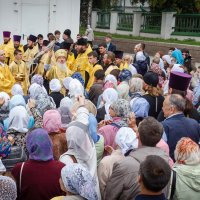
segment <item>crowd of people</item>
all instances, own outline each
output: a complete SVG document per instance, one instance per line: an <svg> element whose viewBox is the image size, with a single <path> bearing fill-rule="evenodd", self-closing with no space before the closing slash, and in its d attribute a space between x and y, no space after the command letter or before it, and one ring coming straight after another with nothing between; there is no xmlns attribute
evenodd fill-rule
<svg viewBox="0 0 200 200"><path fill-rule="evenodd" d="M167 53L156 50L152 60L145 51L145 43L140 43L133 47L134 56L125 53L112 43L112 37L109 33L101 44L94 45L94 35L89 25L84 36L77 34L77 41L73 41L70 30L66 29L61 37L61 32L57 30L53 33L47 33L48 40L44 40L43 35L29 35L26 45L20 44L21 35L14 35L11 39L11 32L3 31L3 42L0 46L0 199L5 200L102 200L179 200L200 200L200 100L200 67L196 68L192 66L192 58L188 49L180 50L172 46Z"/></svg>

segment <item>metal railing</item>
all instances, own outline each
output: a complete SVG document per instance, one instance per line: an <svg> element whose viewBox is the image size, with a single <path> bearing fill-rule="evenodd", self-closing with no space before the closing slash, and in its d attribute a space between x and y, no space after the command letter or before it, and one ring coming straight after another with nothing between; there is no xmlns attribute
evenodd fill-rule
<svg viewBox="0 0 200 200"><path fill-rule="evenodd" d="M133 21L134 17L133 13L118 13L118 21L117 28L118 30L131 31L133 30Z"/></svg>
<svg viewBox="0 0 200 200"><path fill-rule="evenodd" d="M172 35L189 36L200 36L200 14L176 14L174 15L175 19L175 27L173 27L174 31L172 34Z"/></svg>
<svg viewBox="0 0 200 200"><path fill-rule="evenodd" d="M150 33L159 34L161 33L161 29L162 15L161 13L143 13L142 16L144 17L143 24L141 26L141 32L146 33Z"/></svg>
<svg viewBox="0 0 200 200"><path fill-rule="evenodd" d="M101 12L97 12L97 19L96 28L98 28L109 29L110 27L110 12L106 11L99 11Z"/></svg>

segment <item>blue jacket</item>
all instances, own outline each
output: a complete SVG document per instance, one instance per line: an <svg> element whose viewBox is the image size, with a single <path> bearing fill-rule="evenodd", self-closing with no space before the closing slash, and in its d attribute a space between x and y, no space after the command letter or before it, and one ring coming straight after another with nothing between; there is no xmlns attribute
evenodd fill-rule
<svg viewBox="0 0 200 200"><path fill-rule="evenodd" d="M116 51L116 46L113 44L111 42L108 48L108 52L109 51L113 52Z"/></svg>
<svg viewBox="0 0 200 200"><path fill-rule="evenodd" d="M167 139L167 142L169 146L170 152L170 156L174 161L174 151L176 147L177 142L183 137L188 137L190 138L198 144L199 143L200 135L200 127L196 120L185 117L184 114L178 114L176 115L175 115L166 119L162 122Z"/></svg>

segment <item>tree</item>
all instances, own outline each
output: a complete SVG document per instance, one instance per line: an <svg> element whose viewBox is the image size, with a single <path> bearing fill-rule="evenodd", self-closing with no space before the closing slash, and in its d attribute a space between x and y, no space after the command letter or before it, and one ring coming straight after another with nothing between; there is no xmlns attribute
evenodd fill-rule
<svg viewBox="0 0 200 200"><path fill-rule="evenodd" d="M133 4L136 3L140 3L144 4L145 2L149 3L149 5L152 11L159 12L169 10L174 10L178 12L179 13L192 13L199 12L200 10L200 0L131 0L129 1Z"/></svg>

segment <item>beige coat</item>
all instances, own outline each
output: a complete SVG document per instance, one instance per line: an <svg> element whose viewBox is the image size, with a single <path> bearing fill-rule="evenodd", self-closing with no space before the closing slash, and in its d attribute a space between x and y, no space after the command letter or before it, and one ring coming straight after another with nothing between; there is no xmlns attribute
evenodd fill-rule
<svg viewBox="0 0 200 200"><path fill-rule="evenodd" d="M104 157L100 162L98 168L98 173L99 183L102 199L104 199L104 193L106 186L107 181L108 181L112 174L113 166L115 162L120 161L124 158L124 156L121 151L120 149L116 149L118 150L114 150L111 155Z"/></svg>

